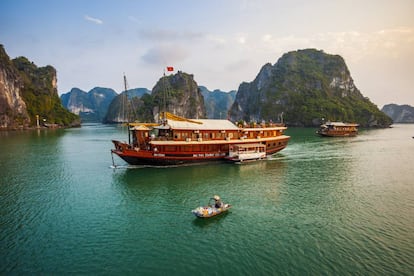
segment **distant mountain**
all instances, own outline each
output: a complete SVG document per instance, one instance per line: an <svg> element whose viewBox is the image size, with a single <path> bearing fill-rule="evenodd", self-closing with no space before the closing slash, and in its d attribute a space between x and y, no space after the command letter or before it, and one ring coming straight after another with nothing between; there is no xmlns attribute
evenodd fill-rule
<svg viewBox="0 0 414 276"><path fill-rule="evenodd" d="M30 128L37 125L37 115L41 124L45 124L62 127L75 126L79 125L79 117L71 113L64 108L61 103L57 91L57 74L55 68L49 65L44 67L38 67L32 62L25 57L19 57L11 60L5 51L3 45L0 45L0 129Z"/></svg>
<svg viewBox="0 0 414 276"><path fill-rule="evenodd" d="M383 112L393 119L392 120L396 123L414 123L414 107L409 105L408 105L387 104L380 110Z"/></svg>
<svg viewBox="0 0 414 276"><path fill-rule="evenodd" d="M112 101L118 94L114 90L109 88L96 87L88 92L86 92L77 88L74 88L69 92L61 95L61 101L64 107L73 113L79 115L83 122L102 122L107 112L109 106Z"/></svg>
<svg viewBox="0 0 414 276"><path fill-rule="evenodd" d="M386 127L393 123L391 119L378 109L368 98L364 97L355 85L343 58L338 55L332 55L313 49L307 49L285 53L273 66L269 63L264 65L253 82L245 82L240 85L234 102L229 112L230 118L235 121L243 120L248 121L257 121L266 120L279 121L283 117L285 124L299 126L314 126L319 124L322 119L334 121L356 122L365 127Z"/></svg>
<svg viewBox="0 0 414 276"><path fill-rule="evenodd" d="M227 118L227 113L234 101L236 96L237 91L234 90L229 92L225 92L217 89L213 91L208 90L205 86L198 86L204 98L204 103L205 105L207 118L212 119L223 119Z"/></svg>
<svg viewBox="0 0 414 276"><path fill-rule="evenodd" d="M139 118L142 120L147 120L151 121L153 116L151 111L146 109L145 105L150 106L152 105L150 98L151 91L145 88L137 88L133 89L130 89L121 93L114 98L108 108L105 116L103 120L104 123L118 123L122 122L133 121ZM150 100L146 103L145 99Z"/></svg>

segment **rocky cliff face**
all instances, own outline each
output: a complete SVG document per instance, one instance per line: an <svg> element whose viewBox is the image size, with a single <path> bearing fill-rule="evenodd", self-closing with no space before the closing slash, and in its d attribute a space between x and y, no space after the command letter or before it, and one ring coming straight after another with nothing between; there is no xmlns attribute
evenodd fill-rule
<svg viewBox="0 0 414 276"><path fill-rule="evenodd" d="M203 97L192 75L179 71L177 74L162 77L153 88L152 92L144 88L138 89L132 89L122 93L113 100L110 105L106 116L104 120L105 123L116 123L129 121L152 122L159 122L160 112L165 111L172 113L176 115L188 118L205 118L206 114Z"/></svg>
<svg viewBox="0 0 414 276"><path fill-rule="evenodd" d="M414 123L414 107L413 107L409 105L405 105L387 104L389 105L385 105L382 109L382 113L383 112L393 119L392 120L396 123Z"/></svg>
<svg viewBox="0 0 414 276"><path fill-rule="evenodd" d="M392 123L391 119L379 111L377 107L361 94L355 85L343 58L337 55L330 55L314 49L307 49L287 53L282 56L275 65L265 64L262 68L254 81L249 83L244 82L239 87L235 101L229 112L230 118L235 121L241 120L250 121L257 121L266 120L279 121L283 119L288 125L307 126L313 126L319 124L322 118L333 121L357 122L363 126L373 126L384 127Z"/></svg>
<svg viewBox="0 0 414 276"><path fill-rule="evenodd" d="M19 72L16 69L6 53L2 45L0 45L0 129L5 129L27 127L30 123L30 119L28 115L26 105L21 95L21 89L23 85L23 81L21 80Z"/></svg>
<svg viewBox="0 0 414 276"><path fill-rule="evenodd" d="M83 122L102 122L107 112L109 106L112 101L117 95L117 94L114 90L107 88L96 87L88 92L83 91L77 88L74 88L69 92L61 95L61 99L63 106L71 112L80 116Z"/></svg>
<svg viewBox="0 0 414 276"><path fill-rule="evenodd" d="M123 92L115 97L110 104L107 111L106 115L103 120L104 123L116 123L129 122L137 120L141 121L150 122L153 120L152 109L152 102L151 91L145 88L134 88Z"/></svg>
<svg viewBox="0 0 414 276"><path fill-rule="evenodd" d="M188 118L206 118L206 113L204 103L204 99L199 89L197 84L194 80L193 75L192 75L180 71L176 74L162 77L157 83L152 90L152 95L154 102L153 110L154 120L156 121L159 116L160 111L167 111L176 115Z"/></svg>
<svg viewBox="0 0 414 276"><path fill-rule="evenodd" d="M52 125L65 126L79 125L79 121L77 116L65 110L61 104L57 91L57 84L56 71L52 66L38 67L23 56L10 60L4 50L3 46L0 46L0 125L2 129L25 128L35 126L37 122L36 117L38 115L41 122Z"/></svg>

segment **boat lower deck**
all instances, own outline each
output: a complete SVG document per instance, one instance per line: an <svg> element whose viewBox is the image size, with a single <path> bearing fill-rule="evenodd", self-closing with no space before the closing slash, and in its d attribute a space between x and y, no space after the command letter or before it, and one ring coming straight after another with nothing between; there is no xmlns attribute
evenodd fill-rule
<svg viewBox="0 0 414 276"><path fill-rule="evenodd" d="M180 147L175 151L165 151L172 148L170 147L165 148L161 146L148 150L134 148L130 148L128 144L122 143L118 141L113 141L116 147L111 152L117 155L130 165L141 165L162 166L201 163L212 162L216 161L216 162L229 160L229 144L219 146L215 150L211 150L211 148L206 148L207 151L200 151L198 147L194 147L194 144L189 146L188 150L184 150ZM243 159L259 159L275 153L285 148L287 145L289 137L286 138L271 142L269 147L268 147L261 143L262 151L259 156L242 158ZM234 147L238 145L230 145Z"/></svg>

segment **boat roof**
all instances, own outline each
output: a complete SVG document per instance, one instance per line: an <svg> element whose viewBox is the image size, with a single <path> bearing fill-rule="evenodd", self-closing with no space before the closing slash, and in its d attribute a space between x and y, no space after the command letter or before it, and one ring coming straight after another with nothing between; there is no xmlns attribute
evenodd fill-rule
<svg viewBox="0 0 414 276"><path fill-rule="evenodd" d="M167 126L168 126L172 129L195 130L238 130L239 128L229 120L217 119L190 119L195 122L187 121L185 121L167 120ZM165 126L159 126L161 127L156 127L159 128L165 128Z"/></svg>
<svg viewBox="0 0 414 276"><path fill-rule="evenodd" d="M138 125L137 126L133 126L133 127L129 129L131 130L149 130L151 129L144 125Z"/></svg>
<svg viewBox="0 0 414 276"><path fill-rule="evenodd" d="M351 123L335 122L326 122L325 125L340 126L358 126L360 125L355 123Z"/></svg>

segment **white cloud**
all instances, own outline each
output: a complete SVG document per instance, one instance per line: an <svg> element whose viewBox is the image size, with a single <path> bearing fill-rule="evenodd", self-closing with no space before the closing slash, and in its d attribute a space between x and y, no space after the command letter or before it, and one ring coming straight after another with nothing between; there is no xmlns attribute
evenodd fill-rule
<svg viewBox="0 0 414 276"><path fill-rule="evenodd" d="M407 28L397 28L377 31L373 32L358 32L354 31L342 32L331 32L314 34L306 36L296 36L292 35L279 37L269 34L265 34L261 36L263 50L273 50L279 52L284 52L298 49L311 48L323 49L327 53L343 55L346 59L354 62L358 62L369 57L394 58L408 55L410 50L414 48L414 30Z"/></svg>
<svg viewBox="0 0 414 276"><path fill-rule="evenodd" d="M243 45L247 43L247 34L238 34L236 37L236 39L238 43Z"/></svg>
<svg viewBox="0 0 414 276"><path fill-rule="evenodd" d="M86 20L92 22L96 24L103 24L103 21L100 19L88 16L89 15L85 15L84 18Z"/></svg>
<svg viewBox="0 0 414 276"><path fill-rule="evenodd" d="M175 41L181 41L185 40L190 41L199 39L204 37L205 35L203 33L186 31L178 31L170 29L144 29L139 32L140 37L150 41L157 41L155 42L164 41L168 42Z"/></svg>
<svg viewBox="0 0 414 276"><path fill-rule="evenodd" d="M176 44L165 44L156 46L150 48L141 56L141 60L148 64L162 66L180 63L188 57L189 51L181 46Z"/></svg>

